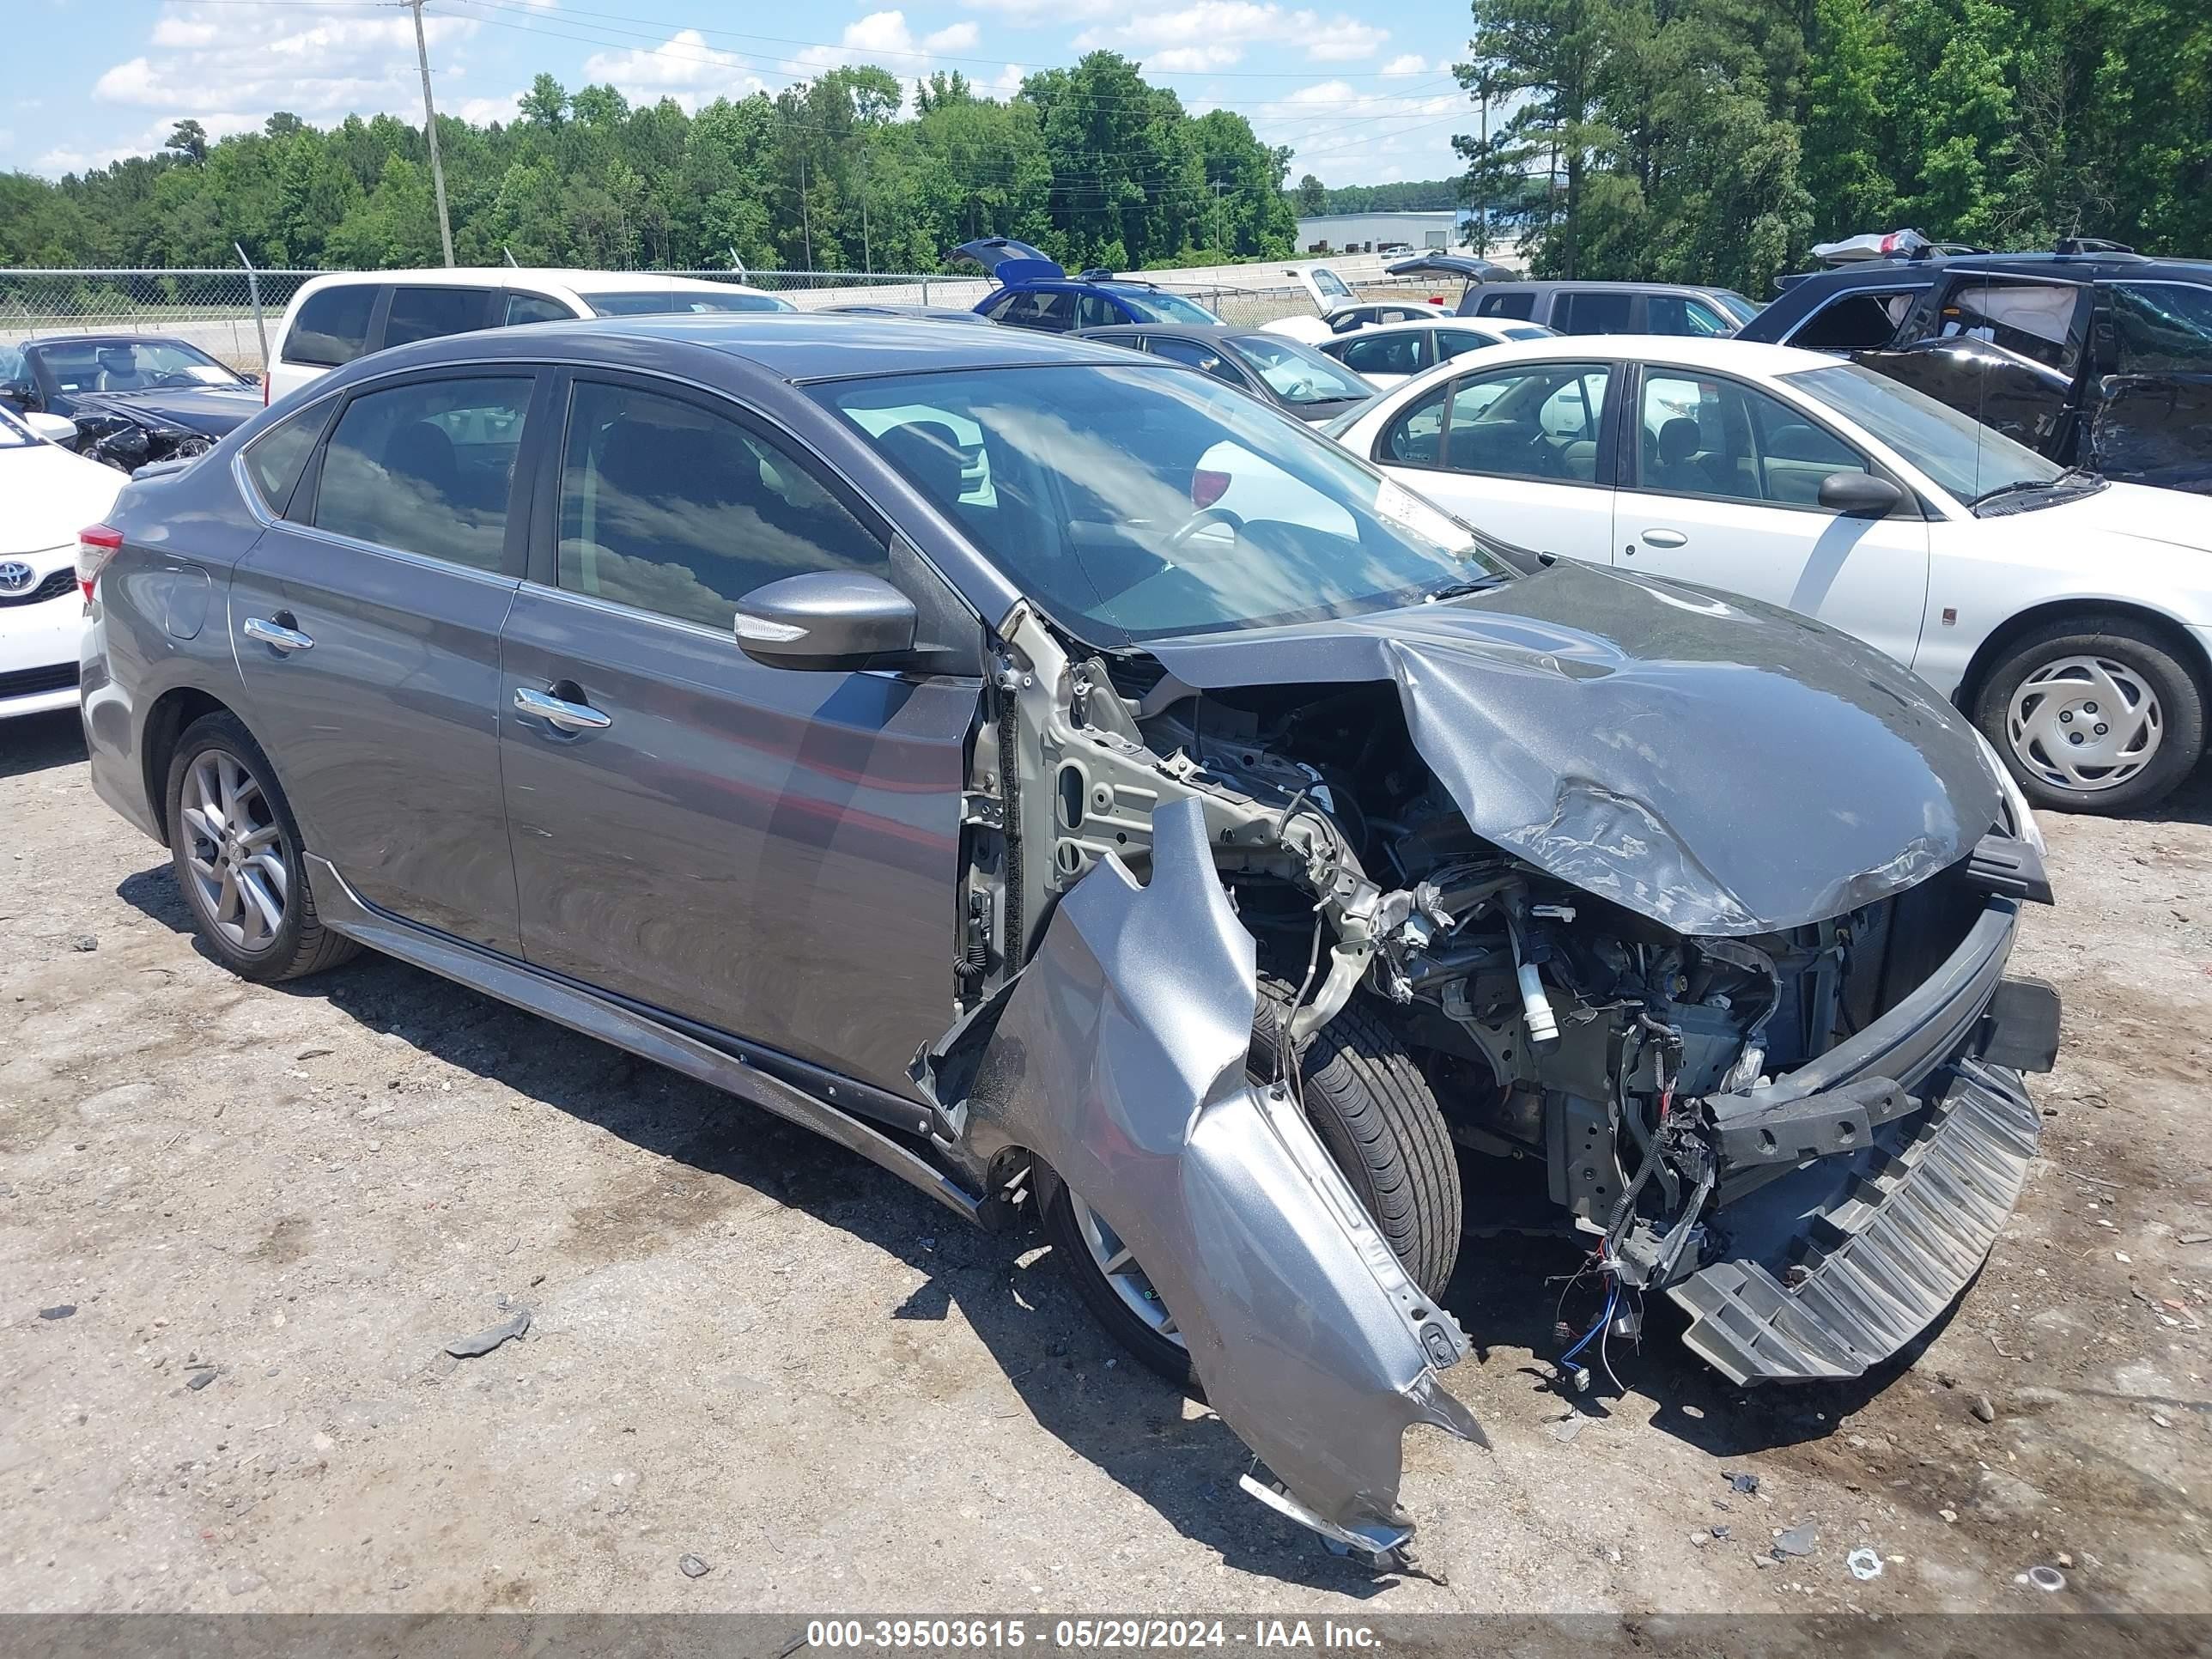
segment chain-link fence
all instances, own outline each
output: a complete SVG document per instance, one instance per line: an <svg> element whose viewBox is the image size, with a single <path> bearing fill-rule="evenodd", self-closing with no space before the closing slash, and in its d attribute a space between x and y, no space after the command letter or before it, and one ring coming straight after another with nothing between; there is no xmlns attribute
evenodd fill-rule
<svg viewBox="0 0 2212 1659"><path fill-rule="evenodd" d="M9 345L39 337L91 332L131 332L179 337L237 368L264 372L284 308L303 283L325 272L306 270L250 270L241 267L152 269L0 268L0 359ZM779 294L804 310L861 303L973 308L994 286L981 275L694 270L631 274L668 275L746 284ZM1206 274L1159 271L1139 278L1195 301L1228 322L1249 325L1312 311L1307 289L1279 271L1254 265L1249 283L1225 281ZM1353 279L1364 298L1419 294L1401 282ZM518 286L528 286L525 273L517 271Z"/></svg>

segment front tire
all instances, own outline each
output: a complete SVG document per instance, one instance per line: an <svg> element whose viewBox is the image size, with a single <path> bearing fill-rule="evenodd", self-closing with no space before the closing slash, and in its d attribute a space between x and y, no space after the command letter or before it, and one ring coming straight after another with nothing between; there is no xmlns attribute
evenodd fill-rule
<svg viewBox="0 0 2212 1659"><path fill-rule="evenodd" d="M1389 1026L1356 1000L1307 1041L1299 1059L1306 1115L1318 1138L1414 1283L1428 1296L1437 1296L1455 1266L1462 1226L1462 1192L1453 1144L1437 1099L1407 1049ZM1042 1216L1044 1232L1089 1310L1113 1337L1148 1368L1188 1393L1198 1383L1172 1316L1103 1217L1061 1182ZM1255 1084L1279 1077L1279 1044L1291 987L1264 977L1246 1073Z"/></svg>
<svg viewBox="0 0 2212 1659"><path fill-rule="evenodd" d="M2125 615L2106 614L2056 621L2031 630L2012 643L1984 678L1973 708L1974 720L2035 806L2061 811L2112 813L2152 805L2185 779L2203 754L2205 729L2204 689L2159 634Z"/></svg>
<svg viewBox="0 0 2212 1659"><path fill-rule="evenodd" d="M195 721L182 735L170 763L166 796L173 865L199 938L222 965L250 981L274 982L303 976L343 962L359 947L319 922L306 874L301 833L267 757L243 724L228 713L215 713Z"/></svg>

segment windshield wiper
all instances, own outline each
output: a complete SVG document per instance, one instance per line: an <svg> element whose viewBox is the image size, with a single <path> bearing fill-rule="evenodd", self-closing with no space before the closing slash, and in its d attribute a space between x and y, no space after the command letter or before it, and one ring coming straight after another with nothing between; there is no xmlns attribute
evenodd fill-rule
<svg viewBox="0 0 2212 1659"><path fill-rule="evenodd" d="M1501 574L1491 574L1479 579L1458 580L1444 583L1424 594L1424 602L1433 603L1464 597L1492 589L1505 583L1510 578Z"/></svg>
<svg viewBox="0 0 2212 1659"><path fill-rule="evenodd" d="M2061 490L2071 488L2096 488L2105 482L2100 474L2086 468L2072 467L2049 480L2021 479L2010 481L1972 497L1967 503L1970 508L1977 508L1987 502L2016 494L2039 490Z"/></svg>

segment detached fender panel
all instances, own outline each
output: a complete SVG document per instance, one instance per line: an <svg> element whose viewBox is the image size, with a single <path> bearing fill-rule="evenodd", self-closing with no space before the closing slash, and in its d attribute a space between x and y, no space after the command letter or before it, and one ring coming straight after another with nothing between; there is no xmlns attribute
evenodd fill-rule
<svg viewBox="0 0 2212 1659"><path fill-rule="evenodd" d="M1398 1503L1403 1430L1423 1421L1486 1445L1475 1419L1439 1385L1436 1372L1466 1353L1465 1336L1407 1277L1286 1092L1244 1076L1256 999L1255 942L1236 919L1213 869L1199 803L1185 800L1155 813L1152 881L1142 888L1110 854L1061 901L1036 955L1005 996L975 1070L962 1131L970 1154L985 1160L1016 1146L1044 1158L1130 1245L1182 1333L1211 1405L1281 1482L1271 1504L1339 1540L1382 1553L1403 1543L1412 1529Z"/></svg>

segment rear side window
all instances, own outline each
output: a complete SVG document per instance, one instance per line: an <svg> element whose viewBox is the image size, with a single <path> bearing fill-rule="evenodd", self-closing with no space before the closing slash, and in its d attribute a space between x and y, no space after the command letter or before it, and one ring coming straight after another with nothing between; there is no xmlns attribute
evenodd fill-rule
<svg viewBox="0 0 2212 1659"><path fill-rule="evenodd" d="M313 520L319 529L495 574L502 569L511 480L534 382L526 375L418 381L356 397L347 404L326 446Z"/></svg>
<svg viewBox="0 0 2212 1659"><path fill-rule="evenodd" d="M280 422L252 441L244 451L244 460L256 490L269 512L282 516L331 409L327 398Z"/></svg>
<svg viewBox="0 0 2212 1659"><path fill-rule="evenodd" d="M738 600L755 588L787 575L827 570L889 571L888 550L815 476L785 451L735 421L687 401L610 383L580 381L574 389L560 483L559 583L562 588L721 630L733 627Z"/></svg>
<svg viewBox="0 0 2212 1659"><path fill-rule="evenodd" d="M489 290L428 287L398 287L393 293L382 344L386 348L473 330L485 325L489 296Z"/></svg>
<svg viewBox="0 0 2212 1659"><path fill-rule="evenodd" d="M1873 349L1888 345L1917 290L1860 291L1836 299L1807 320L1787 341L1790 344L1807 349L1840 351Z"/></svg>
<svg viewBox="0 0 2212 1659"><path fill-rule="evenodd" d="M1486 295L1480 299L1476 315L1494 316L1528 320L1533 318L1534 296L1528 292Z"/></svg>
<svg viewBox="0 0 2212 1659"><path fill-rule="evenodd" d="M507 295L501 325L510 326L573 319L574 313L566 304L539 295L523 293L513 293Z"/></svg>
<svg viewBox="0 0 2212 1659"><path fill-rule="evenodd" d="M365 351L370 317L379 289L375 283L342 283L313 293L302 302L281 353L289 362L334 368L352 361Z"/></svg>
<svg viewBox="0 0 2212 1659"><path fill-rule="evenodd" d="M1369 335L1346 342L1331 352L1344 366L1362 375L1413 375L1429 366L1428 337L1425 331L1411 330L1401 332Z"/></svg>
<svg viewBox="0 0 2212 1659"><path fill-rule="evenodd" d="M1632 297L1629 294L1603 291L1585 291L1564 294L1558 298L1553 325L1562 332L1572 334L1622 333L1629 331Z"/></svg>

